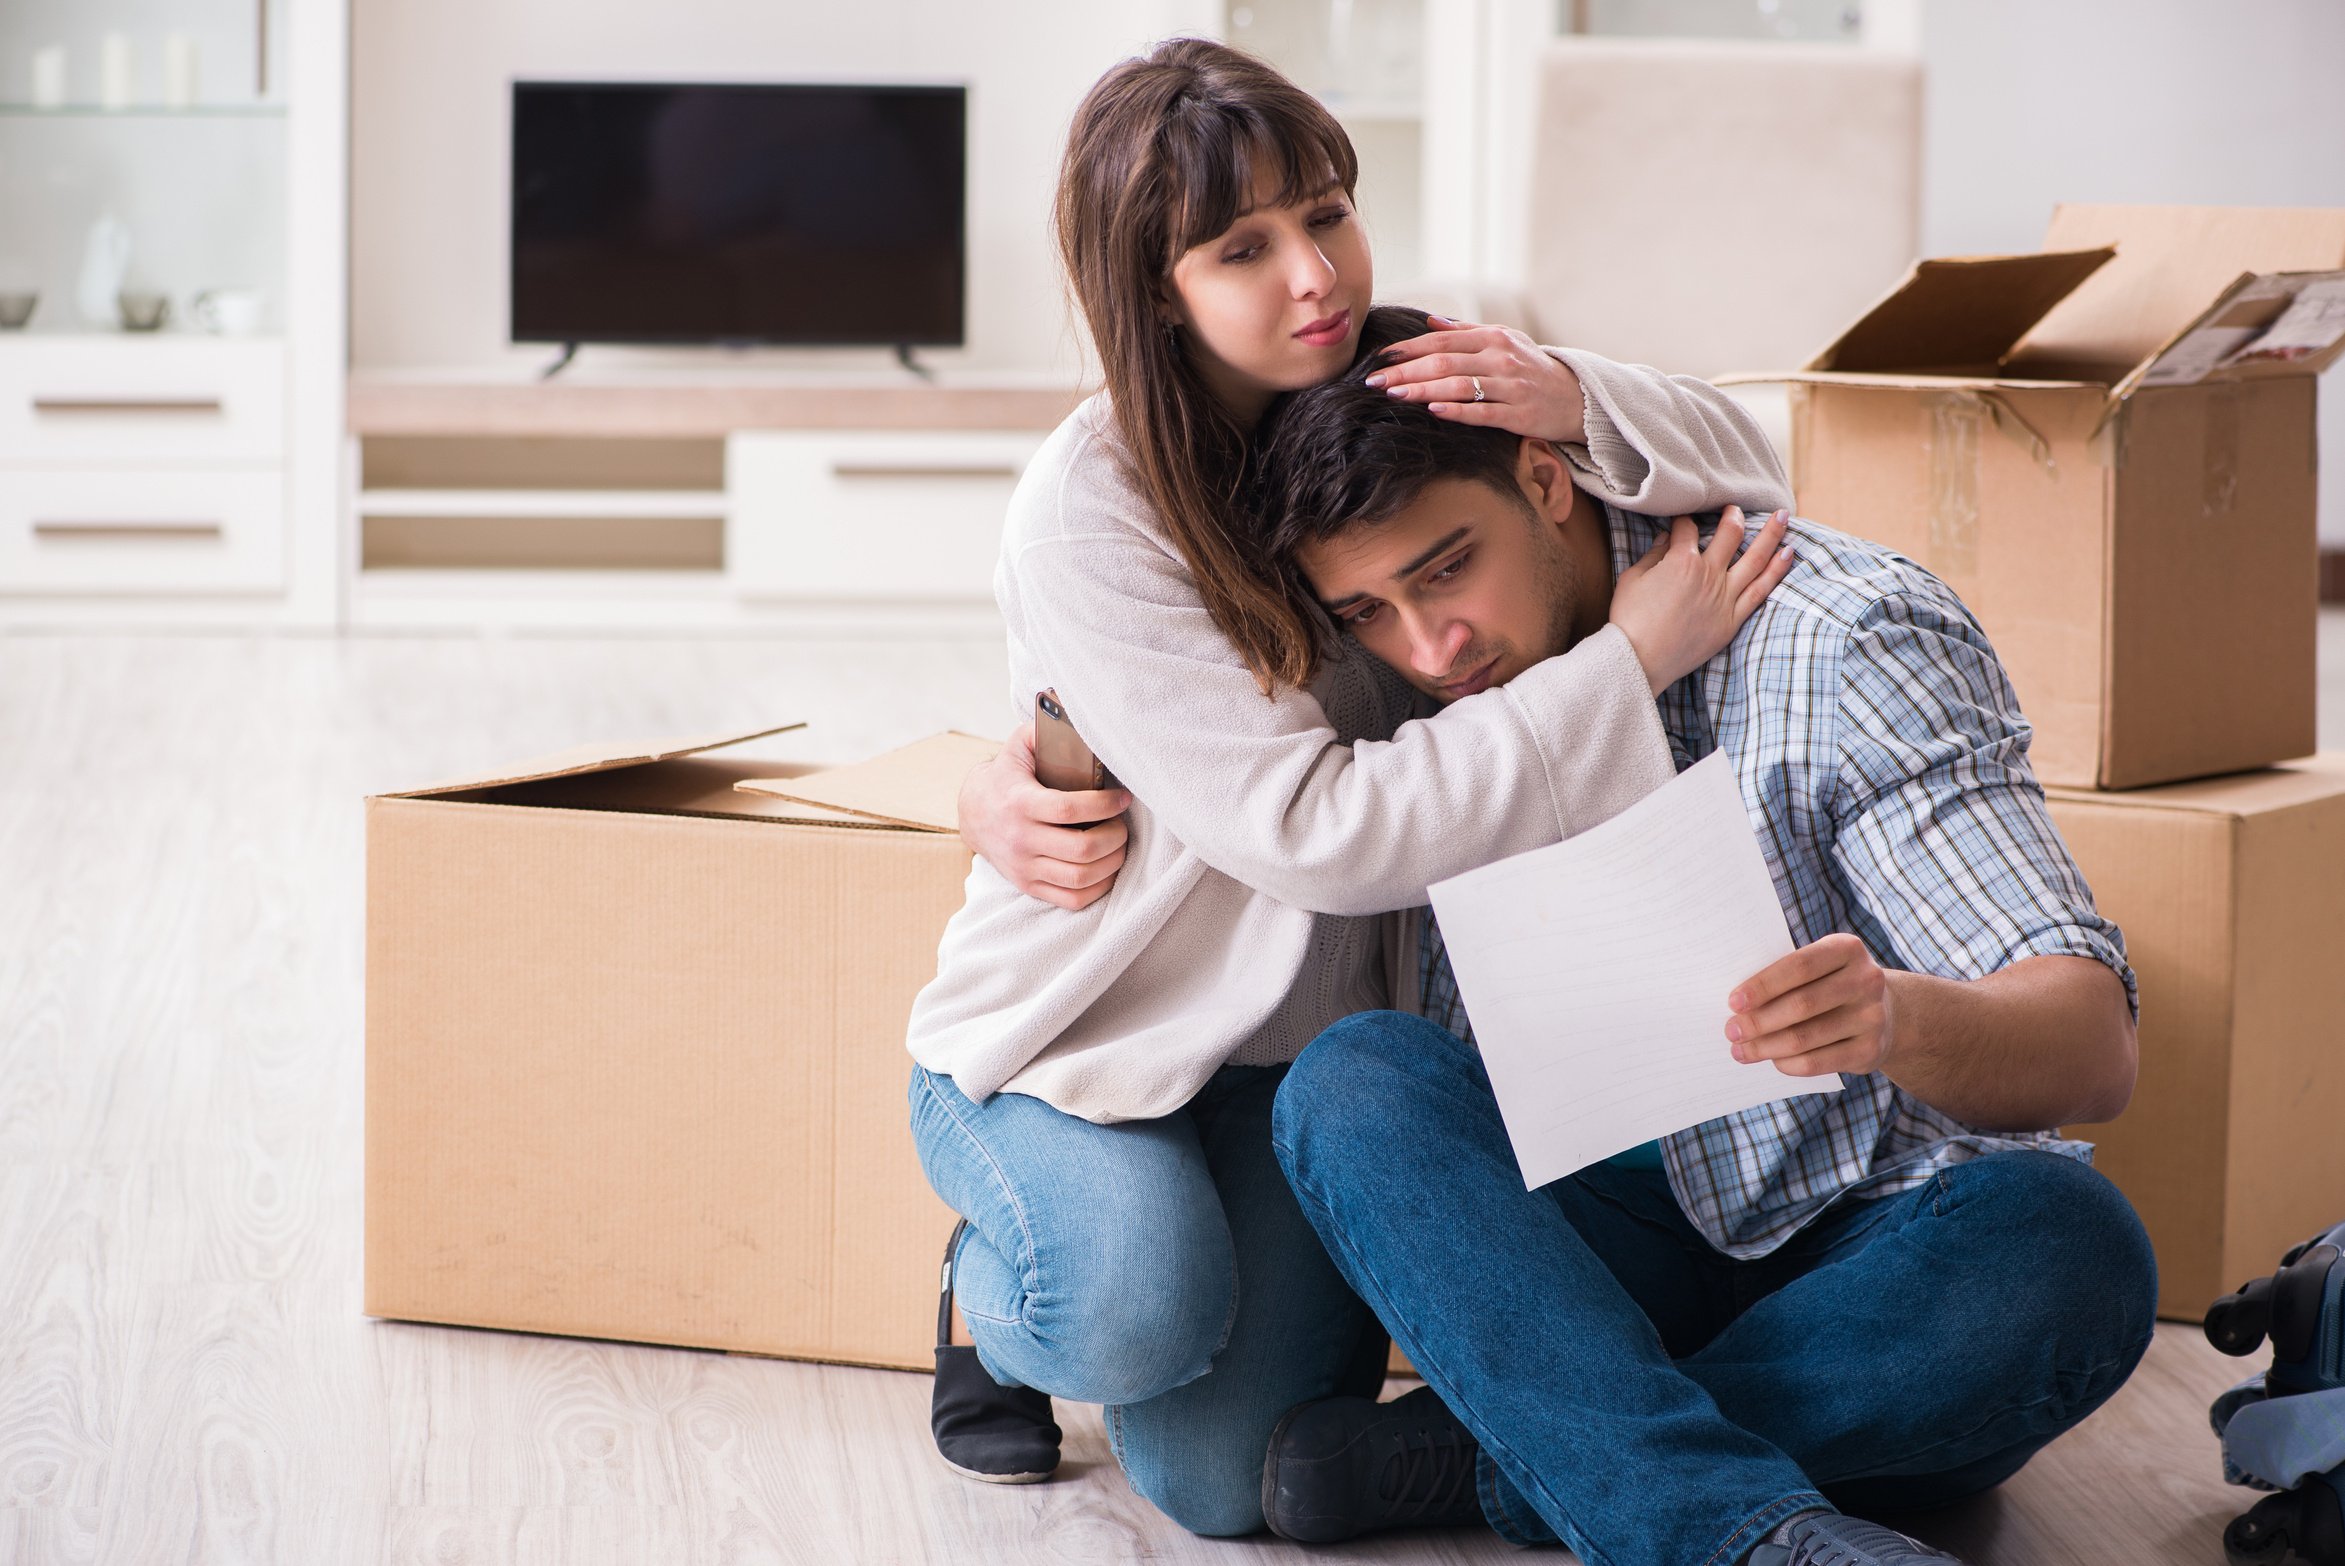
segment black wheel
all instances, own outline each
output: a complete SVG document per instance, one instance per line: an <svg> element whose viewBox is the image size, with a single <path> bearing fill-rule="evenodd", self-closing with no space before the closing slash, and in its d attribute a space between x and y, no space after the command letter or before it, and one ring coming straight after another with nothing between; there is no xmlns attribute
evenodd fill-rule
<svg viewBox="0 0 2345 1566"><path fill-rule="evenodd" d="M2281 1566L2288 1556L2301 1504L2294 1491L2270 1496L2228 1525L2223 1536L2223 1547L2230 1566Z"/></svg>

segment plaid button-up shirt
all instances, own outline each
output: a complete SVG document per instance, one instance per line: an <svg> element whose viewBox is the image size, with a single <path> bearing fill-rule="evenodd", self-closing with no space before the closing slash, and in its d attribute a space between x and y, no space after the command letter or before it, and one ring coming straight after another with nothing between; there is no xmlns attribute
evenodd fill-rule
<svg viewBox="0 0 2345 1566"><path fill-rule="evenodd" d="M2102 961L2136 991L2119 928L2103 918L2051 821L2026 755L2030 730L2002 668L1970 613L1938 579L1891 550L1797 519L1791 572L1723 653L1661 695L1660 713L1680 771L1717 749L1729 755L1796 943L1852 931L1884 966L1957 978L1979 978L2029 956L2064 953ZM1845 1076L1845 1092L1778 1101L1700 1124L1662 1140L1662 1157L1681 1209L1719 1251L1743 1259L1775 1250L1839 1196L1883 1197L1923 1185L1941 1168L1997 1149L2034 1148L2090 1161L2091 1146L2044 1132L1983 1134L1922 1103L1879 1074ZM1431 915L1420 950L1423 1009L1430 1019L1472 1037ZM1665 535L1668 521L1607 509L1615 574Z"/></svg>

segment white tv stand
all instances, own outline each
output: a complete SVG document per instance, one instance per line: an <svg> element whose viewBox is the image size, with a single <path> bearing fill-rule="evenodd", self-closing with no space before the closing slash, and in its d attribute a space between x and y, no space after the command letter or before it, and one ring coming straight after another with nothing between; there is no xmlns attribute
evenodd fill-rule
<svg viewBox="0 0 2345 1566"><path fill-rule="evenodd" d="M1004 508L1027 458L1083 394L1063 381L1001 378L914 382L897 373L804 375L643 372L544 381L393 372L353 374L347 391L354 491L346 620L355 626L903 631L992 627L991 577Z"/></svg>

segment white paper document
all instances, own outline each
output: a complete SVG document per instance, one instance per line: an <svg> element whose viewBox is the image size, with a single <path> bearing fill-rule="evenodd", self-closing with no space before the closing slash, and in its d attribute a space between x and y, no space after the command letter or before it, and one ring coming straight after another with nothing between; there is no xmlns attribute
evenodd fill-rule
<svg viewBox="0 0 2345 1566"><path fill-rule="evenodd" d="M1737 1063L1724 1032L1732 989L1795 948L1727 758L1715 752L1622 814L1574 838L1454 877L1429 889L1454 972L1527 1187L1535 1188L1646 1141L1773 1100L1841 1089L1839 1076L1792 1077L1767 1062Z"/></svg>

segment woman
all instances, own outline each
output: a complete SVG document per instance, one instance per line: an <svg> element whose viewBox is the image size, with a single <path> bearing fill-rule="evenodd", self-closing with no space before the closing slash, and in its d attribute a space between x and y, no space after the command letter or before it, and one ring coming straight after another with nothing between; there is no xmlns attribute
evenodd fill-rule
<svg viewBox="0 0 2345 1566"><path fill-rule="evenodd" d="M997 581L1018 708L1049 686L1133 800L1121 826L1035 829L1032 782L996 772L972 785L967 832L1011 877L980 860L910 1023L912 1127L930 1183L968 1223L955 1236L950 1277L984 1372L938 1380L939 1446L979 1478L1040 1478L1057 1457L1043 1393L1104 1404L1112 1447L1136 1489L1194 1532L1231 1535L1260 1528L1259 1481L1270 1428L1294 1402L1379 1381L1380 1331L1334 1270L1281 1178L1268 1139L1270 1101L1285 1063L1325 1026L1355 1011L1414 999L1418 921L1427 883L1601 821L1672 774L1652 695L1717 652L1785 566L1777 522L1736 562L1737 524L1705 553L1690 526L1622 577L1608 628L1511 682L1417 719L1409 691L1367 659L1330 649L1317 611L1255 576L1231 507L1250 429L1275 394L1330 378L1349 364L1371 299L1371 261L1351 203L1357 163L1345 134L1315 101L1257 60L1215 43L1178 39L1108 72L1077 111L1062 172L1056 218L1062 254L1103 363L1107 390L1071 415L1031 463L1011 507ZM1788 500L1757 427L1709 388L1476 328L1399 345L1392 389L1446 413L1557 441L1595 493L1649 512ZM1042 1439L1004 1461L970 1433L1019 1423ZM1070 794L1060 821L1088 821L1124 808L1125 795Z"/></svg>

